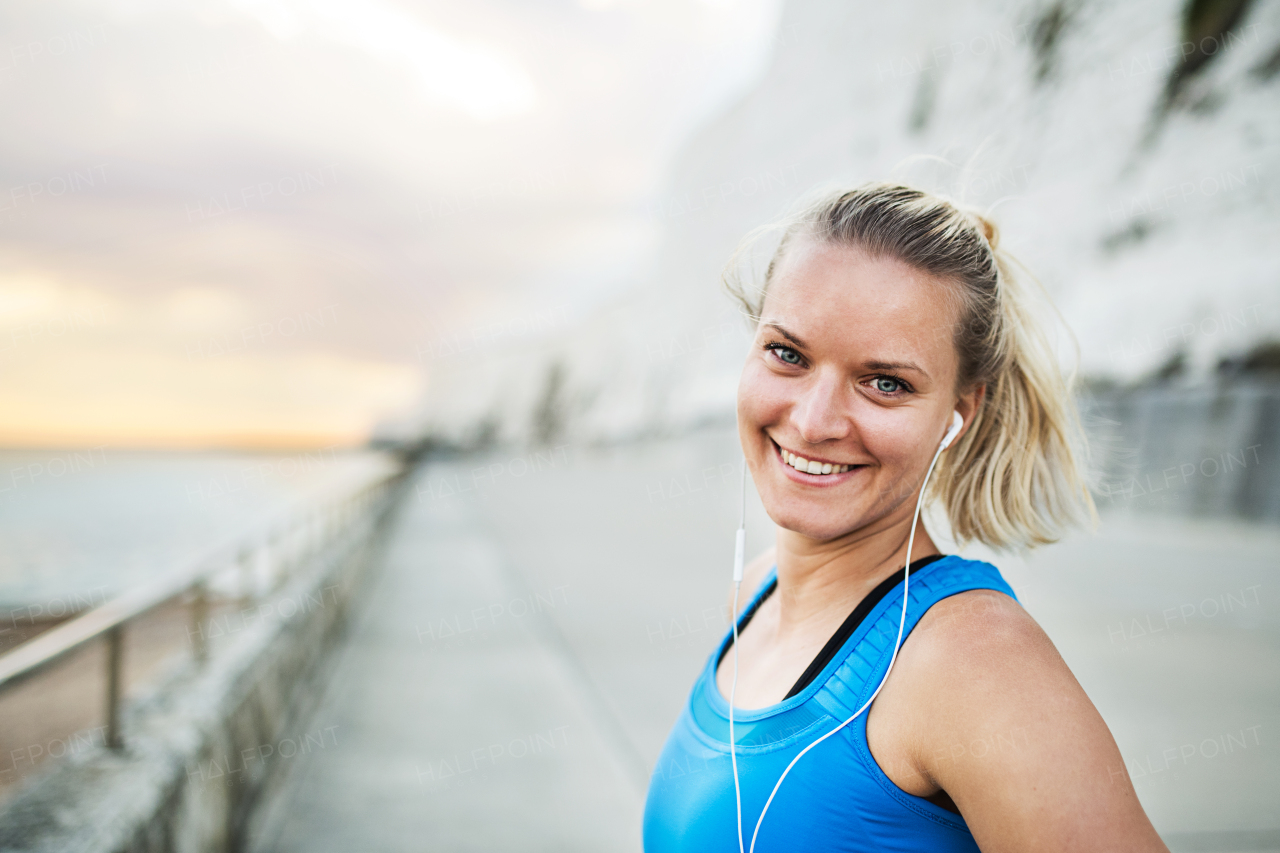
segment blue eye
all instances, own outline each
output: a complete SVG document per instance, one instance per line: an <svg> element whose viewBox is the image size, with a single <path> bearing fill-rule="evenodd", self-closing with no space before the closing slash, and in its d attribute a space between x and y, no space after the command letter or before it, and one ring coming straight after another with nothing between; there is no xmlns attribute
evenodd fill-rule
<svg viewBox="0 0 1280 853"><path fill-rule="evenodd" d="M898 380L894 378L885 376L875 378L874 384L877 390L883 393L891 394L903 389L903 384Z"/></svg>
<svg viewBox="0 0 1280 853"><path fill-rule="evenodd" d="M777 343L767 344L765 348L773 352L775 356L788 365L797 366L803 364L803 359L795 350Z"/></svg>

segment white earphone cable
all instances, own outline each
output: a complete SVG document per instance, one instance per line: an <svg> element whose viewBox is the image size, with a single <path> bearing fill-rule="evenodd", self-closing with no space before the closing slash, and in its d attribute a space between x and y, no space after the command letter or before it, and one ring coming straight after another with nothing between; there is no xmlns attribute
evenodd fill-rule
<svg viewBox="0 0 1280 853"><path fill-rule="evenodd" d="M745 553L746 470L744 457L742 464L742 472L740 522L735 541L734 588L732 607L733 653L733 671L729 701L729 729L737 818L737 831L740 853L744 853L743 847L741 796L739 777L737 768L734 729L733 709L738 671L738 606Z"/></svg>
<svg viewBox="0 0 1280 853"><path fill-rule="evenodd" d="M736 744L734 732L733 705L736 692L736 683L738 671L738 663L737 646L738 642L737 619L737 605L741 582L735 581L734 592L733 622L734 646L733 674L729 700L729 729L731 748L730 752L733 771L737 819L737 830L740 853L744 852L742 829L741 793L736 758Z"/></svg>
<svg viewBox="0 0 1280 853"><path fill-rule="evenodd" d="M919 493L908 538L903 584L903 601L898 634L888 667L877 688L863 705L851 716L831 731L815 740L792 759L773 788L759 816L752 837L749 853L753 853L761 824L783 781L801 757L816 746L841 730L865 711L875 699L887 681L896 661L903 637L908 606L910 564L915 532L930 477L942 452L950 442L959 425L954 425L933 456ZM743 850L741 796L736 759L736 742L734 738L733 707L738 665L737 651L738 647L737 602L741 580L740 560L735 565L735 588L733 612L734 660L729 706L730 749L734 780L740 853L748 853ZM743 488L743 524L738 531L738 538L741 543L745 519L745 465L744 461Z"/></svg>

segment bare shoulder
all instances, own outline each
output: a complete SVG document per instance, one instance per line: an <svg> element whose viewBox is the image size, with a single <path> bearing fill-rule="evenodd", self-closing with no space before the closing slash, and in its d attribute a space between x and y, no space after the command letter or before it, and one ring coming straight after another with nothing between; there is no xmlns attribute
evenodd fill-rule
<svg viewBox="0 0 1280 853"><path fill-rule="evenodd" d="M1165 849L1138 802L1119 750L1102 718L1043 629L1014 599L993 590L972 590L941 600L930 609L901 648L899 665L881 697L890 701L881 718L897 715L901 723L881 725L881 741L930 782L922 790L944 790L961 810L982 850L1119 850L1156 851Z"/></svg>
<svg viewBox="0 0 1280 853"><path fill-rule="evenodd" d="M957 743L971 743L974 738L1008 740L1027 737L1033 728L1057 719L1065 709L1052 707L1068 700L1073 715L1098 715L1046 633L1014 599L995 590L970 590L938 601L924 615L903 644L892 675L877 702L896 724L891 727L899 740L910 731L914 765L945 788L941 779L956 763L948 756L939 768L937 759Z"/></svg>
<svg viewBox="0 0 1280 853"><path fill-rule="evenodd" d="M976 726L1005 741L1018 737L1026 738L1044 727L1065 731L1076 720L1105 731L1101 718L1047 634L1014 598L993 590L971 590L941 600L926 613L902 648L900 660L904 685L914 694L927 693L926 707L949 712L936 715L929 728L948 743L970 736Z"/></svg>
<svg viewBox="0 0 1280 853"><path fill-rule="evenodd" d="M771 546L749 562L744 567L744 574L739 601L739 607L745 607L745 604L756 591L765 576L772 567L776 561L776 548ZM734 604L734 587L730 581L726 613L732 612Z"/></svg>
<svg viewBox="0 0 1280 853"><path fill-rule="evenodd" d="M995 590L975 589L945 598L929 609L910 636L922 662L941 657L945 658L946 670L964 669L971 675L981 672L997 675L1010 668L1022 671L1029 667L1048 667L1074 679L1048 636L1019 603L1009 596Z"/></svg>

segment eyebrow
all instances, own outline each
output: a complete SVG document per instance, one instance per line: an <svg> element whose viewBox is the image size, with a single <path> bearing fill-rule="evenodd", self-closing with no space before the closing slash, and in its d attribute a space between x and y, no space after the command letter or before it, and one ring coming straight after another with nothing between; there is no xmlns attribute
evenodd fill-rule
<svg viewBox="0 0 1280 853"><path fill-rule="evenodd" d="M866 368L873 370L899 370L914 371L923 375L928 376L927 372L912 362L868 362Z"/></svg>
<svg viewBox="0 0 1280 853"><path fill-rule="evenodd" d="M789 331L779 323L775 322L766 322L762 325L776 329L781 335L788 339L791 343L800 348L805 348L805 345L801 339Z"/></svg>

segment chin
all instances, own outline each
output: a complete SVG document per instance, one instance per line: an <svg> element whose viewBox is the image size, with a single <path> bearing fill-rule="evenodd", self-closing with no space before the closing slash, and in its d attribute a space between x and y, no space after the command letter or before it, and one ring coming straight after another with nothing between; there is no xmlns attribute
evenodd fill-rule
<svg viewBox="0 0 1280 853"><path fill-rule="evenodd" d="M766 512L777 526L815 541L833 541L868 525L872 520L847 512L833 512L831 507L816 507L807 502L802 503L784 500L775 502L765 501Z"/></svg>

